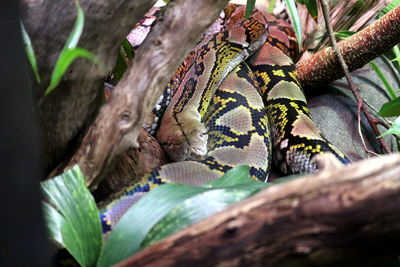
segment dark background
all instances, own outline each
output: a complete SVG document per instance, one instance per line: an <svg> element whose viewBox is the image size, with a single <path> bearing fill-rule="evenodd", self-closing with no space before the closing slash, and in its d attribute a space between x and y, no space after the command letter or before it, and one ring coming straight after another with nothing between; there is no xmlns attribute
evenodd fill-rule
<svg viewBox="0 0 400 267"><path fill-rule="evenodd" d="M31 95L31 87L29 83L27 60L24 53L21 34L18 4L18 0L3 0L0 12L0 119L0 172L1 176L0 191L0 213L1 217L0 244L0 266L49 266L50 251L48 242L45 236L41 211L39 181L41 177L37 128L34 119L34 114Z"/></svg>

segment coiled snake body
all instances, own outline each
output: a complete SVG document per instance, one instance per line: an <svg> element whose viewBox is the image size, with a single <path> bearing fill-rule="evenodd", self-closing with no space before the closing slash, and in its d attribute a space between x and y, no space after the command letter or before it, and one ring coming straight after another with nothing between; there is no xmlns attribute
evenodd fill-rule
<svg viewBox="0 0 400 267"><path fill-rule="evenodd" d="M145 193L160 184L169 182L199 185L221 176L231 168L241 165L248 165L252 176L265 182L273 160L283 173L302 173L318 171L313 159L316 154L331 152L341 163L349 163L348 159L322 136L319 130L310 117L305 97L297 80L291 55L295 54L296 49L292 30L287 23L271 15L255 10L248 20L244 20L245 7L229 4L207 33L178 69L165 91L164 96L154 111L157 116L161 116L160 111L168 104L161 119L157 118L160 124L154 124L152 128L153 133L159 127L156 136L168 155L177 162L164 165L116 196L115 200L105 206L101 214L104 232L111 230L125 211Z"/></svg>

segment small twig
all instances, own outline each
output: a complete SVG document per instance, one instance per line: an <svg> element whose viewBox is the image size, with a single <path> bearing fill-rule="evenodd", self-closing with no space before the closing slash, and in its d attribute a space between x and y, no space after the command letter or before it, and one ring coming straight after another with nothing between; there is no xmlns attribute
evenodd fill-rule
<svg viewBox="0 0 400 267"><path fill-rule="evenodd" d="M377 120L369 112L364 103L363 99L360 95L353 81L349 71L348 67L341 54L337 45L334 35L329 15L329 6L326 0L322 0L320 1L322 8L323 14L326 25L331 43L334 51L339 61L351 90L358 104L358 127L360 135L361 140L363 141L363 145L366 152L376 155L376 153L371 151L367 148L362 136L361 129L360 121L361 111L363 111L363 113L367 119L377 137L381 135L377 126ZM379 138L382 148L386 153L391 153L390 149L383 138Z"/></svg>

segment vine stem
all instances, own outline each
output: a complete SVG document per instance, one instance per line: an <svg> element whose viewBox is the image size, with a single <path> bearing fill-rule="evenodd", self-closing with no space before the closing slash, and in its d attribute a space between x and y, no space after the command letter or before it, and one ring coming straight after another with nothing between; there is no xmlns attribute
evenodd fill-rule
<svg viewBox="0 0 400 267"><path fill-rule="evenodd" d="M380 132L377 126L378 120L371 115L368 110L364 102L364 101L354 83L351 76L347 65L342 56L340 52L333 32L332 25L330 20L329 11L329 6L326 0L320 0L321 5L325 22L333 50L339 61L351 90L357 102L358 108L358 128L359 132L365 151L372 154L376 155L376 153L368 149L364 141L361 130L361 126L360 122L361 110L367 119L376 136L381 136ZM378 138L385 153L391 153L391 151L383 138Z"/></svg>

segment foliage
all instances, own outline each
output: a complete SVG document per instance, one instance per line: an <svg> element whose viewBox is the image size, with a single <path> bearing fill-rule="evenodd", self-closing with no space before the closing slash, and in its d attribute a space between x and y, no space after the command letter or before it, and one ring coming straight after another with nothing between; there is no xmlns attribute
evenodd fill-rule
<svg viewBox="0 0 400 267"><path fill-rule="evenodd" d="M294 31L295 31L298 43L298 47L299 51L302 51L302 27L300 21L299 15L297 10L295 1L293 0L285 0L288 10L290 19L293 25Z"/></svg>
<svg viewBox="0 0 400 267"><path fill-rule="evenodd" d="M126 38L121 45L119 53L117 60L117 62L112 72L112 73L114 77L117 81L121 78L123 74L131 63L134 56L134 52L132 47L128 40Z"/></svg>
<svg viewBox="0 0 400 267"><path fill-rule="evenodd" d="M234 168L221 177L200 187L176 184L168 184L162 185L149 192L127 211L112 231L107 240L103 244L99 212L92 196L85 184L83 175L78 166L76 166L67 172L48 181L42 182L42 188L49 203L43 203L50 237L68 250L75 259L83 266L109 266L117 263L138 251L142 248L160 240L208 216L224 209L230 205L250 196L259 191L276 183L288 181L279 179L274 183L265 183L253 181L250 175L248 166L241 166Z"/></svg>
<svg viewBox="0 0 400 267"><path fill-rule="evenodd" d="M78 0L76 0L77 15L75 23L73 29L66 42L57 60L51 76L50 83L48 87L45 92L45 95L49 94L52 91L57 87L66 71L72 62L79 58L85 58L95 63L98 63L97 58L90 52L85 49L78 47L77 46L84 27L84 14Z"/></svg>
<svg viewBox="0 0 400 267"><path fill-rule="evenodd" d="M74 167L65 173L50 180L40 183L45 196L49 203L44 204L44 210L47 221L50 237L67 249L82 266L94 266L98 257L102 243L102 231L98 211L94 199L85 184L84 178L82 173L78 167Z"/></svg>
<svg viewBox="0 0 400 267"><path fill-rule="evenodd" d="M44 93L46 95L53 91L57 87L69 66L78 58L84 58L89 60L97 64L99 63L97 57L86 49L81 48L77 46L83 30L84 24L84 13L80 5L78 0L76 0L75 3L77 10L77 14L75 23L71 32L65 44L58 57L50 78L50 83ZM40 83L41 79L39 74L37 62L35 54L29 37L25 29L22 24L22 34L26 49L26 53L34 73L37 82Z"/></svg>
<svg viewBox="0 0 400 267"><path fill-rule="evenodd" d="M37 61L36 58L31 41L28 34L27 33L23 24L21 22L21 27L23 40L25 45L25 51L31 66L33 70L34 75L37 82L38 83L42 82L41 81L38 69Z"/></svg>
<svg viewBox="0 0 400 267"><path fill-rule="evenodd" d="M316 20L318 19L318 6L316 0L297 0L297 2L298 2L305 5L306 6L308 11L313 19Z"/></svg>

